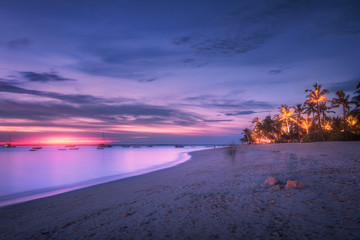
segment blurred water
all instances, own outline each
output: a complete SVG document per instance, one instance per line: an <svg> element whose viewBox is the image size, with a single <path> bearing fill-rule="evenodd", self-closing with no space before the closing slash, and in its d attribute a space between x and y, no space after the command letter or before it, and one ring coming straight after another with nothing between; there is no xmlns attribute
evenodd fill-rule
<svg viewBox="0 0 360 240"><path fill-rule="evenodd" d="M119 146L98 150L92 146L81 147L77 150L58 150L59 147L43 147L43 149L36 151L29 151L30 147L17 147L13 149L0 148L0 206L3 206L61 193L101 183L146 173L173 166L188 160L190 157L187 152L204 149L206 147L194 147L176 148L172 146L166 147L160 147L124 148Z"/></svg>

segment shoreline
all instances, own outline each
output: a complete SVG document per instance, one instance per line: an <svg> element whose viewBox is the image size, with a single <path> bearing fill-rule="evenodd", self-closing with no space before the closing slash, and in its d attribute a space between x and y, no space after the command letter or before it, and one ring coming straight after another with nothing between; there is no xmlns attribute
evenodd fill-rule
<svg viewBox="0 0 360 240"><path fill-rule="evenodd" d="M223 148L191 152L192 158L182 164L142 175L114 181L28 202L0 208L0 239L107 239L111 238L122 239L218 239L356 239L360 234L360 197L358 193L360 184L359 176L360 168L360 142L327 142L325 143L295 143L260 145L239 145L234 159L230 157ZM275 190L262 184L270 176L276 177L281 181L298 180L306 184L305 189Z"/></svg>
<svg viewBox="0 0 360 240"><path fill-rule="evenodd" d="M112 175L104 175L96 176L92 178L85 178L80 180L82 181L64 183L60 184L57 181L57 185L53 185L43 186L40 188L32 189L34 188L23 189L23 191L6 194L1 194L0 199L0 207L2 207L29 201L45 197L61 194L67 192L100 184L114 181L122 179L145 174L150 172L175 166L189 160L191 157L188 153L189 149L184 149L183 152L178 152L173 154L172 159L165 162L161 162L147 166L143 168L139 168L132 171L125 171L116 173L112 173ZM6 181L6 179L3 175L3 181ZM128 149L124 149L125 151ZM17 160L15 157L15 161ZM25 183L25 181L21 181Z"/></svg>

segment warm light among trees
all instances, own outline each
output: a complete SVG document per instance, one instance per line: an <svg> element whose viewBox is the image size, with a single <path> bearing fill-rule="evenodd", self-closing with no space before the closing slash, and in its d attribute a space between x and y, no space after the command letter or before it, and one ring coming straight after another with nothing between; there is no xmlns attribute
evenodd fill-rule
<svg viewBox="0 0 360 240"><path fill-rule="evenodd" d="M327 98L328 90L317 84L313 84L313 89L308 89L304 92L308 92L307 98L304 104L298 104L295 106L289 106L285 104L279 107L280 112L273 117L269 115L262 120L257 117L252 121L253 127L252 131L247 128L243 130L244 137L240 140L249 144L255 143L262 144L266 143L289 142L298 142L336 140L360 140L360 82L355 93L355 95L350 102L350 95L346 95L342 90L336 91L336 97L332 99L331 104L329 104L330 100ZM336 116L333 110L341 107L342 112L342 116Z"/></svg>

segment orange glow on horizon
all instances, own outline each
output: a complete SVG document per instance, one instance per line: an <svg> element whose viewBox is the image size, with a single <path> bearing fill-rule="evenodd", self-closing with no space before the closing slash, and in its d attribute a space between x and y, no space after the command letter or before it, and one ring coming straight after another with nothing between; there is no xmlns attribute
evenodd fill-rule
<svg viewBox="0 0 360 240"><path fill-rule="evenodd" d="M73 145L82 144L97 144L102 142L102 139L91 139L87 138L71 137L49 137L41 140L41 143L47 145L58 145L75 144Z"/></svg>
<svg viewBox="0 0 360 240"><path fill-rule="evenodd" d="M66 145L70 144L79 145L95 145L101 143L103 143L103 139L99 138L91 138L71 137L43 137L45 138L35 139L27 139L16 141L12 141L11 144L16 145ZM0 142L1 146L2 145L10 142L7 141L5 142ZM111 143L111 141L106 141L107 143Z"/></svg>

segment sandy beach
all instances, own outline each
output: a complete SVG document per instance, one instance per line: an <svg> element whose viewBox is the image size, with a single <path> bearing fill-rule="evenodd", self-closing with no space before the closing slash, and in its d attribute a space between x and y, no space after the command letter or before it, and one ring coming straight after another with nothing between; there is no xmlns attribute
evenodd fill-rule
<svg viewBox="0 0 360 240"><path fill-rule="evenodd" d="M238 146L234 157L229 156L226 149L215 149L193 152L191 160L178 166L144 175L103 184L63 194L6 207L0 208L0 239L163 239L360 239L360 142L321 142L319 143L308 143ZM306 185L302 188L285 189L287 180L297 180ZM263 184L271 175L282 182L275 186Z"/></svg>

